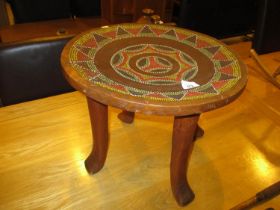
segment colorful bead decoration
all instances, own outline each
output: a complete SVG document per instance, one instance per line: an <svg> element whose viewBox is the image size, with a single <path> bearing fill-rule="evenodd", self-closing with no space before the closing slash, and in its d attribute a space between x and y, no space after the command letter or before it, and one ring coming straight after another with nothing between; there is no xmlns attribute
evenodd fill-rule
<svg viewBox="0 0 280 210"><path fill-rule="evenodd" d="M83 35L82 37L75 41L69 52L70 63L82 78L97 86L125 95L140 97L149 100L172 101L180 101L200 99L211 97L225 92L231 89L238 82L241 77L241 72L239 62L235 55L219 42L208 36L188 30L166 26L158 25L126 24L122 24L93 30ZM197 87L186 89L182 88L182 81L197 83Z"/></svg>

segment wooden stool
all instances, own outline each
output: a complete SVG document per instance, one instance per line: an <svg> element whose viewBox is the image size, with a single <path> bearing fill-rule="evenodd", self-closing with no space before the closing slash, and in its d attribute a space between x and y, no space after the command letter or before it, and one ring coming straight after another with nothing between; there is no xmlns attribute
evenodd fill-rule
<svg viewBox="0 0 280 210"><path fill-rule="evenodd" d="M123 122L132 123L135 111L146 114L165 115L174 116L170 173L172 190L175 198L179 205L184 205L194 200L194 195L187 181L186 173L188 161L195 136L203 136L203 131L197 125L198 120L201 113L221 107L229 103L238 97L246 85L247 79L246 67L233 52L220 42L208 36L195 32L183 29L161 25L123 24L92 30L84 33L71 40L63 50L61 60L65 76L72 86L86 95L92 125L94 145L93 150L85 162L86 168L89 173L97 173L103 166L106 159L108 147L108 105L125 110L119 117Z"/></svg>

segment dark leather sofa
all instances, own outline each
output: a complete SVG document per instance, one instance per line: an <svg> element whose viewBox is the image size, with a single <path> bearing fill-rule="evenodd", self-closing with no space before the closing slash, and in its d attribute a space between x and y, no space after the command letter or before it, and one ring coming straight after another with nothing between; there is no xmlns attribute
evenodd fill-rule
<svg viewBox="0 0 280 210"><path fill-rule="evenodd" d="M65 18L76 17L95 17L101 15L101 5L100 0L6 0L11 6L14 17L16 23L23 23L39 21Z"/></svg>
<svg viewBox="0 0 280 210"><path fill-rule="evenodd" d="M263 54L272 52L280 50L280 21L279 23L280 15L280 1L278 0L259 0L258 3L258 16L255 33L252 44L252 48L255 49L258 54Z"/></svg>
<svg viewBox="0 0 280 210"><path fill-rule="evenodd" d="M213 36L217 38L224 38L233 36L237 36L249 33L252 33L256 19L256 10L258 1L254 0L213 0L209 1L201 0L181 0L180 9L177 25L180 27L186 28L201 32Z"/></svg>
<svg viewBox="0 0 280 210"><path fill-rule="evenodd" d="M54 95L72 91L73 89L64 78L61 70L60 57L61 52L66 43L72 38L70 37L57 37L53 38L46 38L38 40L31 40L19 43L0 44L0 96L1 102L4 106Z"/></svg>

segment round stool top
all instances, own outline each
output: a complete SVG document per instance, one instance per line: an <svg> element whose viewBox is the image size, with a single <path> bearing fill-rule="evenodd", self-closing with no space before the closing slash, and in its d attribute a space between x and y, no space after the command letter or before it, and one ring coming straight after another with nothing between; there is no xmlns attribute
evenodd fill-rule
<svg viewBox="0 0 280 210"><path fill-rule="evenodd" d="M215 39L200 33L179 28L161 25L127 24L121 24L95 29L84 33L74 38L67 44L62 53L61 60L65 75L70 84L91 98L104 104L135 112L139 111L148 114L171 115L185 115L196 114L220 107L234 100L244 89L247 79L246 67L235 54L222 43Z"/></svg>

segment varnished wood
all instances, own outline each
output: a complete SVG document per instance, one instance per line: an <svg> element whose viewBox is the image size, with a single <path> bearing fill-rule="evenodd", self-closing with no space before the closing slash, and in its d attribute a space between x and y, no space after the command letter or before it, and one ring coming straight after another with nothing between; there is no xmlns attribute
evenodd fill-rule
<svg viewBox="0 0 280 210"><path fill-rule="evenodd" d="M164 209L181 210L172 196L169 179L169 167L173 118L136 114L135 123L128 125L121 122L117 117L120 111L109 107L110 148L106 165L101 171L93 176L89 176L84 166L84 160L90 152L92 145L92 139L87 106L84 96L78 92L70 93L0 108L0 209L125 209L145 209L149 210ZM197 197L184 209L191 210L202 210L209 209L222 210L229 209L247 199L259 191L279 180L280 174L280 146L278 141L280 133L280 91L253 69L258 67L254 60L248 57L243 57L249 69L248 85L239 100L223 108L201 115L199 123L205 130L205 136L200 140L196 141L189 164L188 178ZM262 60L270 70L277 69L280 63L274 60L280 58L280 52L260 56ZM255 207L254 210L262 210L272 207L276 210L280 208L280 196ZM240 51L249 54L249 49L241 45Z"/></svg>
<svg viewBox="0 0 280 210"><path fill-rule="evenodd" d="M275 183L258 192L252 197L230 209L231 210L241 210L250 209L255 206L259 204L267 201L271 199L276 196L279 196L280 192L280 181L279 181Z"/></svg>
<svg viewBox="0 0 280 210"><path fill-rule="evenodd" d="M196 138L203 135L203 130L197 127L198 114L224 106L228 104L238 97L244 90L247 80L247 74L246 67L242 61L228 48L224 44L213 38L212 42L209 41L208 45L214 47L215 54L219 49L223 49L235 59L226 60L228 65L234 62L237 69L238 78L234 80L234 84L224 91L219 91L218 86L212 85L215 69L213 62L212 57L206 57L198 48L194 48L178 40L164 38L155 33L153 37L148 37L139 32L137 37L132 33L127 33L126 39L122 39L118 34L112 41L104 45L99 44L99 38L108 40L107 36L109 32L119 34L120 30L131 30L132 25L125 24L89 31L77 36L68 43L63 50L61 57L61 62L65 77L75 89L85 94L86 97L94 99L91 103L95 101L99 103L121 109L125 106L125 111L118 116L120 120L127 123L132 123L135 112L140 112L145 114L166 115L176 116L174 121L172 143L172 148L170 169L171 187L175 198L178 204L182 206L191 202L194 198L194 194L190 188L186 178L187 160L191 153L190 149L193 142ZM116 54L115 50L124 49L144 43L144 44L171 46L183 53L184 52L194 59L197 64L197 71L194 82L198 82L198 86L209 85L216 94L207 93L199 98L192 99L185 89L182 96L182 87L181 83L185 78L178 78L173 85L153 85L148 83L135 81L119 74L111 62ZM104 116L103 112L97 113L99 110L89 106L93 132L97 133L94 137L96 145L86 161L86 168L90 173L94 173L100 170L103 166L106 159L108 147L108 130L104 131L104 126L108 124L100 121L97 127L93 122L97 119L101 119L101 114ZM154 30L172 31L176 34L192 34L196 37L201 36L201 39L212 39L204 35L177 28L167 26L138 24L134 29L145 31L145 29ZM130 63L128 71L131 73L137 71L139 75L144 77L147 72L138 69L137 64L138 60L145 54L150 55L148 50L145 52L127 59ZM175 61L171 66L170 72L159 77L164 77L175 72L186 71L186 69L180 69L180 63L184 61ZM100 49L94 51L95 54L83 52L81 56L81 51L76 49L81 47L89 49L91 41ZM169 98L162 99L163 95L173 91L179 91L180 98L174 99ZM91 56L94 60L95 65L85 69L76 62L87 61L92 62ZM157 52L156 55L165 59L170 59L170 54L166 55L162 52ZM124 92L123 90L131 87L139 91L138 96L130 91ZM100 75L109 78L101 83ZM146 95L153 95L153 98L143 97L143 91ZM120 87L124 89L116 89L116 84ZM227 55L219 51L225 58ZM101 140L105 134L105 141ZM82 68L86 71L79 72ZM92 40L92 36L97 37ZM158 93L159 98L155 97Z"/></svg>
<svg viewBox="0 0 280 210"><path fill-rule="evenodd" d="M265 78L278 88L280 89L280 84L275 77L276 77L278 73L279 75L279 72L275 71L272 75L270 74L268 69L266 67L261 61L259 57L259 56L254 49L251 49L250 52L252 56L252 58L256 61L265 77Z"/></svg>
<svg viewBox="0 0 280 210"><path fill-rule="evenodd" d="M237 83L230 89L224 93L214 94L210 97L206 97L202 99L194 100L190 102L188 100L184 101L180 101L148 100L143 97L136 97L131 94L123 94L118 91L112 91L109 89L94 83L93 81L83 78L71 63L69 59L69 55L72 48L77 41L87 34L92 33L97 29L80 34L68 42L61 54L61 63L63 67L63 72L68 82L77 90L84 93L88 96L104 104L121 109L125 109L131 112L139 112L145 114L181 116L191 115L195 113L201 113L215 109L226 105L235 100L243 91L247 82L247 69L243 62L240 59L236 61L240 68L240 78ZM140 44L139 40L144 42L146 37L137 37L137 40L131 38L129 44ZM103 62L109 59L105 52L100 59L102 64L110 65L109 62ZM237 58L239 58L239 56L229 48L229 52ZM221 42L216 40L218 44L227 48L227 46ZM163 41L173 43L172 39ZM112 49L117 49L119 43ZM102 68L97 71L101 71L108 68ZM175 30L173 26L169 29ZM126 45L124 41L121 44ZM113 45L114 41L109 43ZM103 71L104 75L107 71ZM138 24L139 28L141 24ZM145 24L142 24L143 28ZM107 43L106 47L109 47ZM106 56L106 59L103 57ZM209 63L211 63L209 59Z"/></svg>
<svg viewBox="0 0 280 210"><path fill-rule="evenodd" d="M87 97L88 106L91 124L92 130L93 142L93 146L92 151L88 157L85 161L85 165L88 172L92 174L97 172L102 169L106 160L108 148L109 141L108 132L108 109L107 105L104 105L92 99Z"/></svg>
<svg viewBox="0 0 280 210"><path fill-rule="evenodd" d="M195 139L194 140L198 139L196 138L200 138L204 135L204 131L198 124L195 132Z"/></svg>
<svg viewBox="0 0 280 210"><path fill-rule="evenodd" d="M192 116L175 117L174 122L173 128L172 145L171 159L170 170L170 174L171 186L173 194L177 202L181 207L191 202L194 198L194 194L190 187L186 176L186 172L188 167L188 160L190 156L192 151L193 141L197 127L197 123L200 115L196 115Z"/></svg>
<svg viewBox="0 0 280 210"><path fill-rule="evenodd" d="M122 122L130 124L133 123L135 114L134 112L131 112L123 110L119 115L118 113L118 117Z"/></svg>
<svg viewBox="0 0 280 210"><path fill-rule="evenodd" d="M135 115L135 113L133 112L131 112L123 110L122 112L118 114L118 117L122 122L130 124L133 123ZM194 140L198 139L196 138L201 138L204 134L204 130L198 125L195 133L195 138Z"/></svg>
<svg viewBox="0 0 280 210"><path fill-rule="evenodd" d="M79 18L75 19L60 19L54 20L44 21L29 23L18 24L7 26L0 27L0 36L3 43L18 42L30 39L41 38L52 36L64 36L66 35L73 36L87 30L105 25L109 23L106 19L100 18ZM59 30L66 31L62 34L58 34Z"/></svg>
<svg viewBox="0 0 280 210"><path fill-rule="evenodd" d="M106 210L117 209L127 210L134 209L153 210L157 209L188 210L226 210L246 200L257 192L278 181L280 176L280 146L278 141L280 134L280 91L269 82L257 71L258 65L249 56L249 43L239 43L238 47L234 46L235 51L242 54L243 61L248 65L249 73L248 84L240 99L227 106L201 115L199 122L200 126L205 129L205 136L200 140L196 141L189 164L188 178L197 197L185 208L178 206L172 196L169 178L169 167L173 118L166 116L149 116L136 113L135 123L128 125L121 122L117 117L120 110L109 107L110 148L105 167L98 173L90 177L84 167L84 162L92 147L91 129L86 101L84 96L78 92L74 92L0 108L0 209L102 209ZM269 69L274 70L279 66L280 52L260 56L262 60ZM254 207L253 210L263 210L269 208L280 209L280 196Z"/></svg>
<svg viewBox="0 0 280 210"><path fill-rule="evenodd" d="M102 17L106 19L112 23L121 23L136 22L137 19L143 15L142 9L149 8L154 10L155 14L160 15L163 20L169 22L171 21L173 4L173 0L157 0L151 1L143 0L145 1L129 0L102 0L101 3L101 12Z"/></svg>

